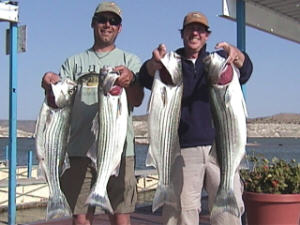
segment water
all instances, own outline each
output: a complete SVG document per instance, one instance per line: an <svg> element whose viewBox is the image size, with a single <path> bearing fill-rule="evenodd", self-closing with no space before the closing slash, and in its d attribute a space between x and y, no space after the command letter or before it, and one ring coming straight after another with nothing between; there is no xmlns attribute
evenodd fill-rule
<svg viewBox="0 0 300 225"><path fill-rule="evenodd" d="M287 160L294 159L300 162L300 138L248 138L248 144L246 148L248 154L253 154L262 155L267 158L270 159L276 156L278 158ZM33 160L33 164L37 164L35 149L34 138L17 138L17 165L27 165L28 155L28 151L32 151ZM143 169L148 169L145 165L145 161L147 153L148 147L147 145L136 144L136 169L140 170ZM5 149L9 142L9 138L0 138L0 161L5 160L6 156Z"/></svg>
<svg viewBox="0 0 300 225"><path fill-rule="evenodd" d="M248 144L246 149L248 154L262 155L269 159L276 157L287 160L294 159L300 162L300 138L248 138ZM27 165L27 161L28 151L32 150L33 156L33 164L37 164L35 153L35 146L33 138L18 138L17 143L17 165ZM17 224L22 224L34 221L41 220L45 219L45 207L39 207L37 208L23 209L17 211ZM148 145L142 145L136 144L136 169L140 170L142 169L146 169L145 165L145 161L148 149ZM140 193L138 196L138 204L142 205L147 203L151 203L154 195L154 191L147 193ZM0 138L0 161L5 159L5 149L8 144L8 138ZM0 225L7 224L7 212L0 212Z"/></svg>

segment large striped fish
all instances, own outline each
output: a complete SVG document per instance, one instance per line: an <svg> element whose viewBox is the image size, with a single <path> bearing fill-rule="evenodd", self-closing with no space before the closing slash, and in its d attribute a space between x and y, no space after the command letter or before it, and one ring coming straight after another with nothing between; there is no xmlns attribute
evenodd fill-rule
<svg viewBox="0 0 300 225"><path fill-rule="evenodd" d="M90 205L99 206L113 214L113 211L106 189L110 176L116 175L117 177L127 132L127 128L128 110L126 93L124 89L114 85L115 80L120 76L109 67L103 67L100 72L98 90L99 110L98 114L99 122L98 141L97 164L98 173L96 182L87 200ZM110 94L114 92L114 95Z"/></svg>
<svg viewBox="0 0 300 225"><path fill-rule="evenodd" d="M181 102L183 90L183 86L181 62L180 56L173 52L169 52L161 61L164 66L163 70L157 71L154 78L148 112L149 146L148 155L146 161L146 166L153 166L157 169L159 177L158 186L153 200L152 209L153 212L165 204L171 205L178 209L179 209L178 201L178 196L175 195L174 188L170 182L171 168L176 158L180 153L178 130L180 116ZM161 73L163 73L171 78L171 82L167 84L162 81Z"/></svg>
<svg viewBox="0 0 300 225"><path fill-rule="evenodd" d="M207 56L204 60L207 71L207 79L210 86L210 98L211 108L216 134L215 144L218 161L220 166L221 178L215 201L211 212L211 216L215 216L220 213L226 211L238 217L241 215L234 193L234 177L245 154L245 150L247 135L246 118L247 114L246 110L246 106L239 81L239 70L233 65L227 63L226 59L215 52Z"/></svg>
<svg viewBox="0 0 300 225"><path fill-rule="evenodd" d="M61 175L66 155L66 148L69 132L71 113L72 106L76 90L76 83L68 79L65 79L52 86L52 90L55 98L55 103L58 108L53 108L48 105L46 99L43 103L37 121L35 133L35 137L36 151L40 167L44 173L44 177L49 186L49 198L47 207L46 220L64 216L71 216L72 214L71 210L65 197L60 188L59 176Z"/></svg>

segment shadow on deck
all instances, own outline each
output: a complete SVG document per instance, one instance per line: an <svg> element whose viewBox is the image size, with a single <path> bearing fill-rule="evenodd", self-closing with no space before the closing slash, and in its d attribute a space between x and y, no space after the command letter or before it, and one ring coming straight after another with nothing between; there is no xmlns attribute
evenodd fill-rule
<svg viewBox="0 0 300 225"><path fill-rule="evenodd" d="M152 213L151 208L151 206L144 206L146 207L141 207L137 208L135 213L131 214L131 224L134 225L162 225L161 210L156 211L158 212ZM28 225L72 225L70 217L65 219L59 219L46 222L45 221L41 221L25 224ZM97 214L93 223L93 225L110 225L109 219L108 219L107 215L103 214ZM201 213L200 217L200 221L199 225L209 225L209 217L208 213Z"/></svg>

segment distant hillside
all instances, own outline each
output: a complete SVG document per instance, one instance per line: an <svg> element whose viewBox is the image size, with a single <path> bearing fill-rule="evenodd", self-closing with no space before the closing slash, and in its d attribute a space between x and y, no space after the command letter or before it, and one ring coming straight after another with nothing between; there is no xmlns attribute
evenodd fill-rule
<svg viewBox="0 0 300 225"><path fill-rule="evenodd" d="M35 129L35 125L36 121L34 120L18 120L17 123L17 129L20 130L24 131L25 132L33 133ZM8 121L9 120L0 120L0 126L3 127L7 127L9 126Z"/></svg>
<svg viewBox="0 0 300 225"><path fill-rule="evenodd" d="M261 117L249 119L246 121L249 123L274 123L278 124L283 123L287 123L300 124L300 114L286 113L280 113L282 114L278 114L271 116L265 117Z"/></svg>
<svg viewBox="0 0 300 225"><path fill-rule="evenodd" d="M281 133L280 132L288 133L287 135L291 136L290 132L291 133L296 133L293 135L300 133L300 128L299 130L300 122L300 114L288 113L282 113L271 116L265 117L251 118L247 119L249 135L254 132L256 134L252 136L267 136L273 132ZM36 122L35 120L19 120L17 122L18 136L32 136L35 130L35 126ZM137 115L133 116L134 126L135 132L137 136L147 136L147 115ZM8 120L0 120L0 136L8 136ZM272 124L266 132L266 134L261 134L262 130L266 130L264 124ZM288 126L282 126L285 124L291 124Z"/></svg>
<svg viewBox="0 0 300 225"><path fill-rule="evenodd" d="M247 119L247 123L291 123L300 124L300 114L288 113L283 113L279 114L276 114L272 116L262 117L253 118L249 118ZM133 120L136 121L146 121L147 119L147 115L139 115L137 116L133 116Z"/></svg>

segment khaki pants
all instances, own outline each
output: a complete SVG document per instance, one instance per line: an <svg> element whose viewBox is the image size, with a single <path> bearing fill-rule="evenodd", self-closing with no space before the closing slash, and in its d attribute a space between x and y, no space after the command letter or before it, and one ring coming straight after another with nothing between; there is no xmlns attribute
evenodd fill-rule
<svg viewBox="0 0 300 225"><path fill-rule="evenodd" d="M84 214L95 211L95 207L92 207L86 204L86 200L90 193L92 187L96 181L97 172L93 166L90 159L86 157L70 157L70 168L64 172L61 178L61 188L65 195L74 215L80 214ZM133 155L128 157L122 157L118 177L111 176L107 185L107 191L114 213L130 213L134 212L137 199L137 195L136 180L134 172L134 159Z"/></svg>
<svg viewBox="0 0 300 225"><path fill-rule="evenodd" d="M177 157L176 161L172 170L172 181L174 184L176 191L180 196L181 208L181 212L176 212L170 207L166 205L163 209L163 223L170 225L199 225L199 214L201 211L201 199L202 189L204 188L208 194L208 201L209 209L211 209L215 198L220 181L220 170L216 158L216 154L213 150L210 155L211 146L200 146L197 147L181 149L181 156ZM236 217L229 213L226 212L221 214L215 218L211 218L211 225L241 225L241 219ZM244 205L242 199L242 195L243 187L238 173L236 172L234 182L234 190L241 213L241 215L244 211Z"/></svg>

